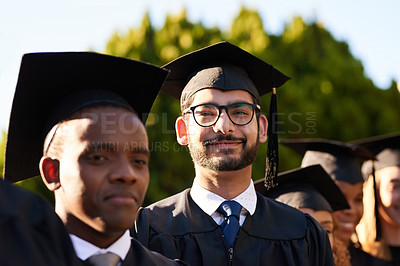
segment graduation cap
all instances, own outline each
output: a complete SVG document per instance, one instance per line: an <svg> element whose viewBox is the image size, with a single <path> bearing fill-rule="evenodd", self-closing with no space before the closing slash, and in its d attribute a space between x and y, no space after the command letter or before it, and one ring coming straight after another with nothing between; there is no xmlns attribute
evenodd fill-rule
<svg viewBox="0 0 400 266"><path fill-rule="evenodd" d="M376 158L374 165L375 171L386 167L393 166L400 166L400 133L392 133L390 134L386 134L358 140L352 142L367 148L374 154Z"/></svg>
<svg viewBox="0 0 400 266"><path fill-rule="evenodd" d="M284 84L289 78L272 66L238 47L228 42L221 42L182 56L162 67L171 71L162 89L163 92L175 98L180 100L181 107L185 105L189 98L198 91L207 88L216 88L224 91L233 90L244 90L250 93L254 98L257 104L260 104L260 96L272 91L273 93L270 106L270 125L268 129L268 137L269 135L266 176L266 181L268 186L274 186L273 180L276 176L278 172L278 149L276 123L277 104L276 103L276 88Z"/></svg>
<svg viewBox="0 0 400 266"><path fill-rule="evenodd" d="M161 86L167 76L168 71L149 64L128 59L90 52L61 52L59 53L39 53L25 54L22 59L18 80L11 111L5 155L4 174L5 179L14 182L39 175L39 161L43 154L43 146L46 135L57 124L83 108L97 104L113 104L135 111L144 123Z"/></svg>
<svg viewBox="0 0 400 266"><path fill-rule="evenodd" d="M343 181L353 184L363 182L364 180L361 170L362 161L374 158L373 154L366 149L356 144L348 143L339 141L324 139L294 139L292 140L281 140L280 143L290 148L303 157L301 165L303 167L315 164L320 164L325 170L334 180Z"/></svg>
<svg viewBox="0 0 400 266"><path fill-rule="evenodd" d="M303 168L299 168L280 173L278 176L279 185L269 190L265 188L261 180L255 182L255 190L267 197L273 198L279 201L296 208L310 208L314 210L325 210L331 212L350 208L344 195L321 165L311 165Z"/></svg>

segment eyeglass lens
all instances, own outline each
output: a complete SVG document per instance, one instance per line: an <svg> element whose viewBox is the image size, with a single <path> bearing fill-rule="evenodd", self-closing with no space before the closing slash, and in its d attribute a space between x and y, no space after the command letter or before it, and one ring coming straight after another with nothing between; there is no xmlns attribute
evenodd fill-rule
<svg viewBox="0 0 400 266"><path fill-rule="evenodd" d="M252 105L248 103L235 103L224 107L225 106L219 107L211 104L201 105L197 106L194 110L194 117L197 123L198 123L202 126L210 126L214 124L218 119L220 115L220 109L227 109L227 113L231 121L235 124L240 125L244 125L250 122L253 116L254 109Z"/></svg>

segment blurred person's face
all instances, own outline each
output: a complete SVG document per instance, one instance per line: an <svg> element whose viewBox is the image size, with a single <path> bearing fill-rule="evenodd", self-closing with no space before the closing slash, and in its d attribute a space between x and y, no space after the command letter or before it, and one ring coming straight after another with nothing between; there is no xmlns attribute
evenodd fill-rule
<svg viewBox="0 0 400 266"><path fill-rule="evenodd" d="M337 228L334 233L337 238L346 244L349 244L351 236L355 231L355 228L359 222L363 214L363 183L359 183L353 184L343 181L336 181L337 186L338 186L344 195L351 209L340 210L333 213L337 221Z"/></svg>
<svg viewBox="0 0 400 266"><path fill-rule="evenodd" d="M328 235L330 242L332 248L333 246L333 230L334 226L332 213L328 211L324 210L314 210L310 208L299 208L301 211L309 214L324 228Z"/></svg>
<svg viewBox="0 0 400 266"><path fill-rule="evenodd" d="M376 178L378 185L379 193L379 197L378 206L380 217L388 224L394 227L400 228L400 167L396 166L391 166L376 171Z"/></svg>

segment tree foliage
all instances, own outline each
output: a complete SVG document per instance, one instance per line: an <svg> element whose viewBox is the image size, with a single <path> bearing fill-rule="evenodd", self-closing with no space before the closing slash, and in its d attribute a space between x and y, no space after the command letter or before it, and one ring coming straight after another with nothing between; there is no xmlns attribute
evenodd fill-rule
<svg viewBox="0 0 400 266"><path fill-rule="evenodd" d="M366 76L361 61L353 56L346 42L336 40L329 31L317 22L305 23L301 17L295 17L284 28L282 34L272 35L267 32L257 11L243 7L232 22L230 29L225 32L215 27L208 28L200 23L193 23L187 18L186 9L175 15L168 15L163 26L159 29L154 29L148 13L144 15L140 26L129 29L125 32L114 32L105 47L105 53L148 62L161 66L181 55L223 40L233 43L271 64L292 78L285 85L278 89L278 102L279 138L314 138L319 137L346 141L400 130L399 116L400 108L400 97L394 80L390 88L377 88L370 78ZM177 143L174 130L175 119L179 116L180 110L178 101L160 93L153 106L147 125L152 154L150 162L151 180L145 204L161 199L189 187L193 181L194 171L188 150ZM285 147L280 147L280 171L300 166L300 158ZM253 178L258 179L264 177L266 144L262 144L253 169ZM262 111L268 113L270 95L262 96Z"/></svg>

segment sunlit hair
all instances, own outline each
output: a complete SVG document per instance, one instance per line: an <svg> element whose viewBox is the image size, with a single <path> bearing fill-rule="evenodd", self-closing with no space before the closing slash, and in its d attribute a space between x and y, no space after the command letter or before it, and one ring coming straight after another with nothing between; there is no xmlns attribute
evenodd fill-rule
<svg viewBox="0 0 400 266"><path fill-rule="evenodd" d="M334 215L332 215L334 227L333 230L333 245L332 250L334 257L335 265L338 266L351 266L350 259L350 253L346 245L340 240L336 237L335 236L335 232L338 228L339 224L337 220Z"/></svg>
<svg viewBox="0 0 400 266"><path fill-rule="evenodd" d="M194 100L194 95L196 94L193 94L193 95L189 97L186 101L181 103L181 112L184 112L182 111L190 107Z"/></svg>
<svg viewBox="0 0 400 266"><path fill-rule="evenodd" d="M346 245L340 240L335 237L334 238L334 242L333 251L332 249L335 259L335 265L338 266L351 266L350 259L350 254L348 249Z"/></svg>
<svg viewBox="0 0 400 266"><path fill-rule="evenodd" d="M391 253L389 248L382 240L376 241L377 232L375 210L379 206L375 206L374 183L373 177L371 174L368 179L364 184L363 191L363 199L364 211L363 216L360 221L356 228L357 236L358 234L359 241L363 250L373 256L384 260L391 261L392 259ZM377 174L376 176L377 188L379 188L379 179Z"/></svg>

